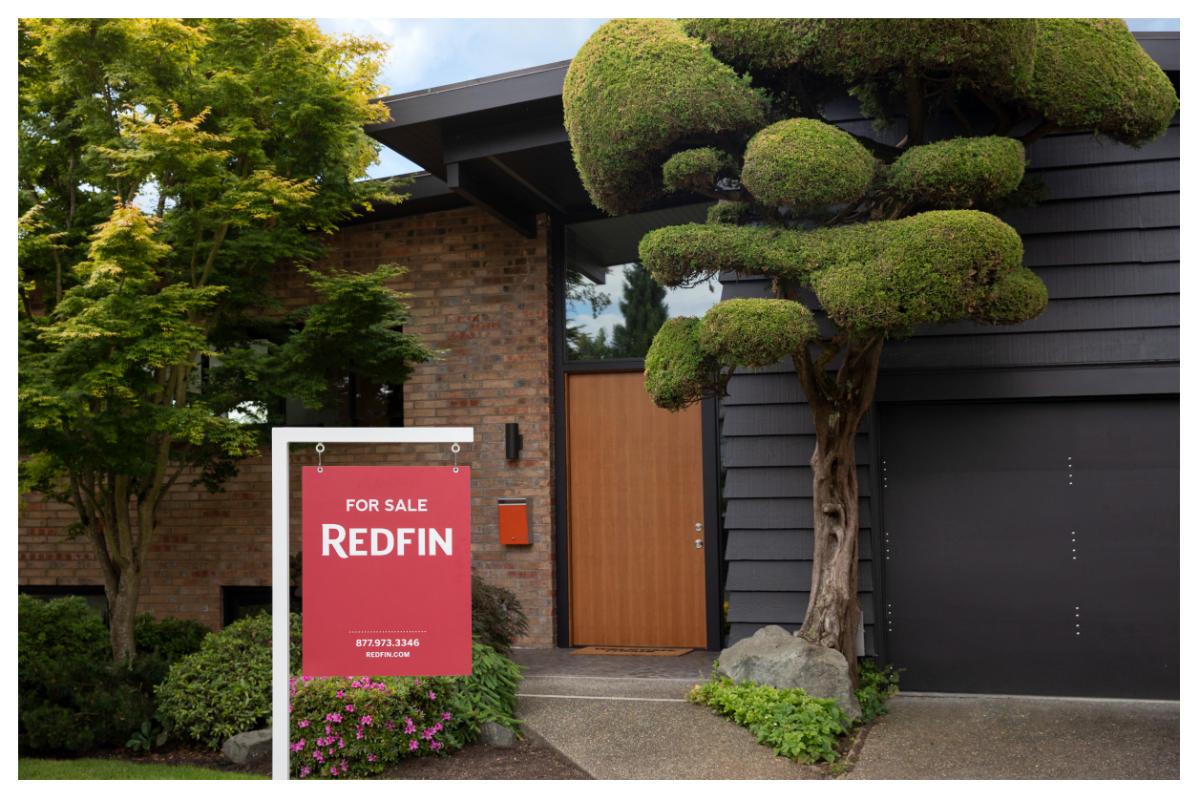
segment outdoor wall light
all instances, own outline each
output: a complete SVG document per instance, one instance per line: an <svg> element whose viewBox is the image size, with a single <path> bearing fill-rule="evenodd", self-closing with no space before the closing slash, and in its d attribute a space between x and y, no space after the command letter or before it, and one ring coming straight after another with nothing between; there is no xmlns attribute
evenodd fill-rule
<svg viewBox="0 0 1200 800"><path fill-rule="evenodd" d="M519 431L518 423L506 423L505 428L505 445L506 459L516 459L520 458L520 452L523 446L523 438Z"/></svg>

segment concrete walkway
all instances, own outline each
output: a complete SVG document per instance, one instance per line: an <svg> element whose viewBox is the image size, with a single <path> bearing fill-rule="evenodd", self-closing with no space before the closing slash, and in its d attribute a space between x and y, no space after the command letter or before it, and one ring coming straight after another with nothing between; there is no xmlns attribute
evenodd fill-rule
<svg viewBox="0 0 1200 800"><path fill-rule="evenodd" d="M700 651L677 657L572 656L568 650L515 650L512 658L526 667L517 712L527 734L555 750L560 758L598 779L819 779L824 775L815 768L776 757L744 729L682 699L687 690L708 677L716 654ZM1179 778L1179 704L1171 703L1020 698L900 696L890 703L891 713L873 728L848 779L958 778L963 779L998 779Z"/></svg>

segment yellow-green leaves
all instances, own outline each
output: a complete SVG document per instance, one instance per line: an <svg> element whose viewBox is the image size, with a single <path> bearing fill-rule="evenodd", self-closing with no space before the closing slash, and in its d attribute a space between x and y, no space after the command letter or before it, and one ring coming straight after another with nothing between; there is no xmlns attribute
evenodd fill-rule
<svg viewBox="0 0 1200 800"><path fill-rule="evenodd" d="M683 138L720 145L727 140L740 150L746 136L762 125L763 107L762 99L742 82L732 69L711 57L707 46L687 36L676 22L660 19L615 20L605 24L591 36L572 61L563 88L565 119L579 173L596 206L619 215L640 209L662 189L660 169Z"/></svg>
<svg viewBox="0 0 1200 800"><path fill-rule="evenodd" d="M747 145L741 180L759 201L770 207L819 208L851 202L861 197L870 186L875 171L875 160L869 152L845 131L817 120L798 118L779 122L760 131Z"/></svg>

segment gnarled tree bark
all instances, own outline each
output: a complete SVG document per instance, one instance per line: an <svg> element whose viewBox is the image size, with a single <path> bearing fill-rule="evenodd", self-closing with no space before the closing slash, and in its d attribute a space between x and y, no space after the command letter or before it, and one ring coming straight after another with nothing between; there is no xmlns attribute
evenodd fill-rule
<svg viewBox="0 0 1200 800"><path fill-rule="evenodd" d="M855 441L857 430L873 399L883 336L863 338L841 334L815 363L807 349L792 357L813 414L817 442L810 462L813 470L814 541L813 572L808 606L799 635L811 643L836 649L845 656L852 685L858 687L856 639L861 614L857 598L858 533L859 523ZM824 366L841 350L845 341L842 364L834 380L825 373Z"/></svg>

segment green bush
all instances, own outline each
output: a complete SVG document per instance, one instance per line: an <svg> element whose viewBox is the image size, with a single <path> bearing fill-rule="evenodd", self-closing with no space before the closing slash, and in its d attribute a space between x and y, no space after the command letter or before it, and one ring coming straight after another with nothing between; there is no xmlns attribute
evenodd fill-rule
<svg viewBox="0 0 1200 800"><path fill-rule="evenodd" d="M166 680L158 689L159 709L174 735L203 743L216 750L230 736L264 727L271 719L271 617L264 614L238 621L204 639L199 651L183 658L172 666ZM300 650L301 620L299 615L291 614L290 672L297 675L300 670Z"/></svg>
<svg viewBox="0 0 1200 800"><path fill-rule="evenodd" d="M518 685L523 678L520 673L521 667L487 645L474 641L472 653L472 674L457 679L452 699L456 724L453 733L461 738L463 744L474 741L482 724L486 722L496 722L518 733L520 721L513 718L516 710Z"/></svg>
<svg viewBox="0 0 1200 800"><path fill-rule="evenodd" d="M106 655L98 659L90 655L77 655L39 663L32 667L29 675L32 691L19 697L20 741L33 750L81 752L100 744L124 745L143 722L152 718L156 713L154 686L167 676L167 663L155 654L140 654L124 664L113 663Z"/></svg>
<svg viewBox="0 0 1200 800"><path fill-rule="evenodd" d="M141 655L124 665L111 662L110 634L101 617L80 597L66 597L44 602L23 594L18 599L18 740L22 748L80 753L98 744L125 744L130 733L155 713L153 686L166 675L166 663L153 655Z"/></svg>
<svg viewBox="0 0 1200 800"><path fill-rule="evenodd" d="M18 600L18 689L23 697L30 689L28 682L33 679L30 671L35 665L51 663L64 658L83 657L99 661L108 658L110 653L110 634L100 615L94 612L82 597L64 597L45 602L21 593Z"/></svg>
<svg viewBox="0 0 1200 800"><path fill-rule="evenodd" d="M517 597L511 590L493 586L485 582L476 574L472 572L472 636L477 637L485 644L503 653L510 652L514 640L528 631L528 620Z"/></svg>
<svg viewBox="0 0 1200 800"><path fill-rule="evenodd" d="M869 722L887 713L888 709L884 703L898 692L899 674L902 670L896 670L890 664L881 670L875 665L873 658L867 657L859 660L859 688L854 690L862 711L862 723Z"/></svg>
<svg viewBox="0 0 1200 800"><path fill-rule="evenodd" d="M135 619L134 635L137 652L155 652L170 664L174 664L182 658L198 651L205 636L209 633L209 629L195 619L180 620L173 616L168 616L160 620L155 620L152 614L148 612L138 615Z"/></svg>
<svg viewBox="0 0 1200 800"><path fill-rule="evenodd" d="M404 758L441 753L461 747L461 741L451 735L454 680L445 678L293 678L290 682L290 774L297 778L330 778L363 777L377 773Z"/></svg>
<svg viewBox="0 0 1200 800"><path fill-rule="evenodd" d="M776 756L782 755L792 759L807 762L836 760L837 756L834 746L840 737L847 735L851 726L850 719L834 700L810 697L803 689L781 689L756 685L748 681L737 684L725 676L695 687L688 695L689 701L710 707L717 713L749 729L760 744L771 746Z"/></svg>

